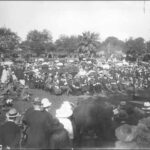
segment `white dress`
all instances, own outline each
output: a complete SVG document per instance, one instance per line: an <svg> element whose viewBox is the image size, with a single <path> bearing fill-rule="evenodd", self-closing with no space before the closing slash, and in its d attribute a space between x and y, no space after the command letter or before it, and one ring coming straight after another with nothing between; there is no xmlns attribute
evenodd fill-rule
<svg viewBox="0 0 150 150"><path fill-rule="evenodd" d="M1 83L3 83L7 82L8 77L9 75L9 71L5 69L3 69L1 79Z"/></svg>
<svg viewBox="0 0 150 150"><path fill-rule="evenodd" d="M73 133L73 129L72 122L71 122L69 118L68 120L69 115L70 117L72 113L72 110L67 108L65 108L61 109L63 108L56 110L56 117L58 118L59 122L63 124L64 127L68 132L70 139L73 139L74 135Z"/></svg>

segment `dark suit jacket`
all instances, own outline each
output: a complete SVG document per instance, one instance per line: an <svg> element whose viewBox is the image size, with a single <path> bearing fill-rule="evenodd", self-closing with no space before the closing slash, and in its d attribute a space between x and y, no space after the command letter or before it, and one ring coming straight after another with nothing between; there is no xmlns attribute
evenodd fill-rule
<svg viewBox="0 0 150 150"><path fill-rule="evenodd" d="M28 128L26 132L27 136L27 143L25 145L26 148L48 148L49 140L51 134L53 129L53 119L52 115L45 111L37 111L32 108L30 108L25 114L23 120L23 121L27 126Z"/></svg>
<svg viewBox="0 0 150 150"><path fill-rule="evenodd" d="M0 145L4 145L2 146L4 147L8 146L12 148L16 148L19 147L19 143L21 138L21 131L20 127L13 122L9 121L0 126Z"/></svg>

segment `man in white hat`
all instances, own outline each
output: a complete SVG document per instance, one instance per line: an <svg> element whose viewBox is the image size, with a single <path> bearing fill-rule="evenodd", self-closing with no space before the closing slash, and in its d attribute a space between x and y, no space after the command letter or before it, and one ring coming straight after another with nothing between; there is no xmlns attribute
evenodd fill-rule
<svg viewBox="0 0 150 150"><path fill-rule="evenodd" d="M42 106L45 111L49 112L50 107L52 104L47 98L43 98L41 101Z"/></svg>

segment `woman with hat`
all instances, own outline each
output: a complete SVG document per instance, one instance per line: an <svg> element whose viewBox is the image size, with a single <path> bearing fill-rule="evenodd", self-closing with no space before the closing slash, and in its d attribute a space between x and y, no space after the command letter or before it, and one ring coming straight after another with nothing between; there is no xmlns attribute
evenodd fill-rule
<svg viewBox="0 0 150 150"><path fill-rule="evenodd" d="M21 130L20 128L16 123L17 116L18 117L20 116L16 109L14 108L10 109L6 114L6 122L2 125L0 127L0 146L1 144L3 148L9 147L10 148L19 148L20 141L21 137Z"/></svg>
<svg viewBox="0 0 150 150"><path fill-rule="evenodd" d="M73 139L73 127L71 122L69 118L73 113L72 107L70 102L66 101L64 101L59 109L56 110L56 117L58 118L59 122L63 124L64 128L68 131L70 139Z"/></svg>

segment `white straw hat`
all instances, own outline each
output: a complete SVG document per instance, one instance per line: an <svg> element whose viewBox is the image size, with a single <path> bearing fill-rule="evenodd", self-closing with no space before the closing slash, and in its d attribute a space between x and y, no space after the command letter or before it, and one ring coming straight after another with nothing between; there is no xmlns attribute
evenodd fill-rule
<svg viewBox="0 0 150 150"><path fill-rule="evenodd" d="M65 118L70 117L73 113L72 106L70 102L66 101L64 101L59 109L56 110L56 117L60 118L59 117Z"/></svg>
<svg viewBox="0 0 150 150"><path fill-rule="evenodd" d="M150 102L144 102L144 106L146 107L150 107Z"/></svg>
<svg viewBox="0 0 150 150"><path fill-rule="evenodd" d="M52 103L46 98L43 98L41 101L42 104L44 108L50 107Z"/></svg>
<svg viewBox="0 0 150 150"><path fill-rule="evenodd" d="M19 114L15 108L11 108L6 114L6 117L10 119L14 118L19 116Z"/></svg>

